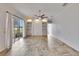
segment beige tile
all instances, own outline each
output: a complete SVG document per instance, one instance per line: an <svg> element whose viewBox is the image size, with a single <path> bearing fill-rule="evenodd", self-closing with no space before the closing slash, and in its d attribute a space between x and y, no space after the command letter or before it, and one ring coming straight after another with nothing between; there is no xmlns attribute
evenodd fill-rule
<svg viewBox="0 0 79 59"><path fill-rule="evenodd" d="M70 56L74 55L75 56L79 56L79 53L71 48L69 47L65 44L57 39L53 42L55 42L55 47L51 50L49 50L47 43L47 38L45 37L29 37L25 39L22 38L13 45L11 50L6 54L4 55L9 56Z"/></svg>

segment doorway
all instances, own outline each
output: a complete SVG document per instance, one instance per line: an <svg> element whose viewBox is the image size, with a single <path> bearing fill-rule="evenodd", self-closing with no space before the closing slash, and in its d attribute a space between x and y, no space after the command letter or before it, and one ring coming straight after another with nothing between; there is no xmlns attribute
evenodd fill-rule
<svg viewBox="0 0 79 59"><path fill-rule="evenodd" d="M12 43L14 43L22 38L23 38L24 26L24 20L17 18L12 18L14 19L13 23L13 27L12 31L13 29L12 33L13 31L13 36Z"/></svg>

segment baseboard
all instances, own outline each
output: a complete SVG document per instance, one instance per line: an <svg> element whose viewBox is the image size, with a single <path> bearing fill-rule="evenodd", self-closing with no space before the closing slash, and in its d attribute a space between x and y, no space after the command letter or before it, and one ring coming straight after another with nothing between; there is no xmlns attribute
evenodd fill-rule
<svg viewBox="0 0 79 59"><path fill-rule="evenodd" d="M70 45L65 42L64 43L61 39L60 41L62 42L68 47L74 51L79 52L79 51L74 48Z"/></svg>
<svg viewBox="0 0 79 59"><path fill-rule="evenodd" d="M47 35L31 35L34 37L45 37L43 36L47 37Z"/></svg>
<svg viewBox="0 0 79 59"><path fill-rule="evenodd" d="M1 49L0 52L1 53L6 49Z"/></svg>
<svg viewBox="0 0 79 59"><path fill-rule="evenodd" d="M0 50L0 56L5 56L5 54L11 49L4 49Z"/></svg>
<svg viewBox="0 0 79 59"><path fill-rule="evenodd" d="M70 48L75 51L78 52L79 52L79 50L78 50L73 46L71 44L70 45L68 41L64 40L64 37L63 39L61 38L56 38L58 39L65 44Z"/></svg>
<svg viewBox="0 0 79 59"><path fill-rule="evenodd" d="M73 50L77 52L79 52L78 48L77 50L76 47L72 46L68 41L67 42L65 38L58 37L53 35L49 35L47 36L51 36L59 40L65 44L66 45ZM64 41L64 39L65 39L65 40Z"/></svg>

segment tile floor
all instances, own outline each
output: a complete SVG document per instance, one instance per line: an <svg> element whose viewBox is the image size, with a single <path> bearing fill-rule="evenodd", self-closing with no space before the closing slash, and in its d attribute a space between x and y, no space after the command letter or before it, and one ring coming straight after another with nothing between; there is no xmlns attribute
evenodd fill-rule
<svg viewBox="0 0 79 59"><path fill-rule="evenodd" d="M67 45L60 41L56 39L55 40L55 45L54 43L55 46L51 51L48 47L48 45L47 38L45 37L29 37L25 39L22 38L14 44L13 45L12 49L6 54L4 55L9 56L79 56L79 52L78 52L67 46Z"/></svg>

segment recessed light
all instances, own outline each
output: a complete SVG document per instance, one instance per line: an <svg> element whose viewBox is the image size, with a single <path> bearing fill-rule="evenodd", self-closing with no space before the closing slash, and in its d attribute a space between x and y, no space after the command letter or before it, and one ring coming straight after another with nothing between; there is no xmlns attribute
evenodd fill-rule
<svg viewBox="0 0 79 59"><path fill-rule="evenodd" d="M43 21L41 22L47 22L47 19L45 18L41 20Z"/></svg>
<svg viewBox="0 0 79 59"><path fill-rule="evenodd" d="M28 19L27 22L32 22L32 19Z"/></svg>
<svg viewBox="0 0 79 59"><path fill-rule="evenodd" d="M37 23L41 21L40 19L35 19L34 22Z"/></svg>

